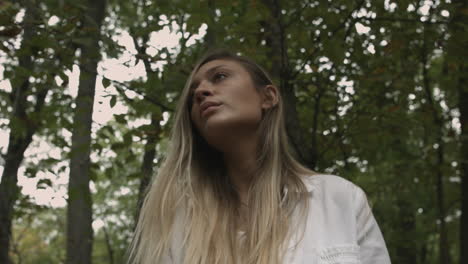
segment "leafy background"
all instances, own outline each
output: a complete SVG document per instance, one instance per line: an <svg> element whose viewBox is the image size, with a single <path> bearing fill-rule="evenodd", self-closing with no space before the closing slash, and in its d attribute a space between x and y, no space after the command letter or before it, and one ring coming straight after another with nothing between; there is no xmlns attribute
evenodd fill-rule
<svg viewBox="0 0 468 264"><path fill-rule="evenodd" d="M354 1L298 0L235 0L171 1L119 0L97 1L9 0L0 2L0 133L2 141L0 169L3 173L0 192L0 215L11 215L11 219L1 218L1 229L13 230L7 253L12 263L122 263L130 240L142 190L158 167L168 147L168 136L177 99L186 79L196 60L210 47L225 47L251 57L270 72L282 90L286 104L288 133L301 161L316 171L340 175L355 182L365 190L384 234L393 263L465 263L468 259L461 249L468 250L466 214L467 202L466 188L468 151L466 120L468 115L467 59L468 7L464 1L358 0ZM74 262L67 259L67 203L71 200L68 188L72 150L79 148L71 143L75 125L80 126L73 118L81 110L77 106L77 90L85 75L96 77L93 119L90 130L90 167L86 168L92 200L92 251L90 259ZM97 2L105 15L100 23L93 14ZM15 157L7 146L24 146L24 151ZM19 162L17 173L8 173L8 164ZM83 71L89 61L100 62L93 70ZM89 223L78 223L77 230L90 228ZM12 205L8 214L6 204Z"/></svg>

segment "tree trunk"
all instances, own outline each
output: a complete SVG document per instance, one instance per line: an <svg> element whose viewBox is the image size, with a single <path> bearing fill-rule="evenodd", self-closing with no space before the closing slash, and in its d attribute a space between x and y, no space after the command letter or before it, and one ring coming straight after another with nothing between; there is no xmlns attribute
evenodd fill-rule
<svg viewBox="0 0 468 264"><path fill-rule="evenodd" d="M145 193L151 181L153 174L154 160L156 156L156 145L158 140L160 136L161 130L160 122L163 114L157 113L152 113L151 118L151 127L155 128L147 133L147 141L145 145L145 149L144 153L143 160L141 167L141 176L139 190L138 195L137 208L135 212L134 226L136 227L136 223L138 222L140 211L145 197ZM142 36L142 45L139 45L138 43L136 34L131 30L130 30L133 40L135 46L139 53L144 55L147 54L147 48L146 44L149 39L149 35ZM148 79L148 82L151 82L152 78L158 78L157 73L152 70L151 66L151 62L146 58L142 59Z"/></svg>
<svg viewBox="0 0 468 264"><path fill-rule="evenodd" d="M460 222L460 264L468 263L468 84L468 75L462 75L459 79L458 85L459 93L459 98L460 120L462 129L461 136L461 155L460 159L461 167L461 213L462 211ZM468 66L465 64L463 68L464 74L468 74Z"/></svg>
<svg viewBox="0 0 468 264"><path fill-rule="evenodd" d="M266 41L269 51L269 57L272 61L270 71L274 80L280 83L279 84L284 105L284 113L286 117L286 130L294 151L299 158L301 162L310 168L315 170L316 162L316 156L317 150L310 147L305 144L303 138L296 107L297 103L297 99L295 95L294 87L290 83L290 74L291 70L288 64L287 50L285 36L285 27L281 19L281 8L278 0L263 0L264 5L270 10L271 16L271 21L264 22Z"/></svg>
<svg viewBox="0 0 468 264"><path fill-rule="evenodd" d="M468 24L468 14L466 11L468 7L467 1L463 0L452 0L453 10L453 17L449 24L450 37L447 49L448 51L448 64L450 68L450 74L455 79L454 83L455 87L447 87L448 89L452 88L458 89L458 106L460 113L461 134L460 137L460 155L461 199L460 237L459 262L461 264L468 263L468 64L467 60L468 56L468 42L466 25Z"/></svg>
<svg viewBox="0 0 468 264"><path fill-rule="evenodd" d="M139 188L138 200L135 221L136 224L139 217L139 213L142 206L145 195L146 190L150 182L153 175L153 165L156 154L156 144L158 140L160 133L161 128L159 122L162 120L156 114L152 114L151 121L151 126L155 130L150 132L152 133L148 133L147 137L147 141L145 145L145 149L142 166L141 168L142 176Z"/></svg>
<svg viewBox="0 0 468 264"><path fill-rule="evenodd" d="M397 233L400 234L398 246L396 250L395 254L397 257L396 261L394 258L395 263L417 263L417 249L413 234L416 226L415 222L414 211L412 207L408 204L407 200L403 199L398 199L396 202L397 207L399 208L398 212L398 216L400 220ZM401 189L399 194L402 195L402 192L405 192L405 197L409 197L406 193L409 191ZM402 188L406 188L403 185Z"/></svg>
<svg viewBox="0 0 468 264"><path fill-rule="evenodd" d="M96 77L97 65L100 59L100 51L99 47L100 29L104 16L106 4L106 0L88 0L86 14L83 24L83 33L86 37L87 43L80 45L81 54L80 63L80 80L73 122L73 128L70 167L70 174L68 190L67 227L67 251L66 264L84 264L91 263L92 242L93 238L92 225L92 201L89 187L90 179L90 163L91 129Z"/></svg>
<svg viewBox="0 0 468 264"><path fill-rule="evenodd" d="M436 136L436 143L438 147L436 151L437 161L434 165L435 170L436 184L436 197L438 212L437 218L440 223L439 228L439 264L451 263L450 259L448 237L447 227L445 219L446 214L443 173L442 169L445 163L444 156L444 143L442 138L443 136L444 122L442 114L439 114L438 106L440 102L434 100L432 90L430 86L430 82L428 70L428 57L426 33L426 27L424 27L424 38L422 52L422 65L423 85L432 115Z"/></svg>
<svg viewBox="0 0 468 264"><path fill-rule="evenodd" d="M103 230L106 244L107 252L108 250L109 260L109 264L113 264L115 263L114 258L114 251L112 247L111 240L111 239L107 230L106 226L102 226Z"/></svg>
<svg viewBox="0 0 468 264"><path fill-rule="evenodd" d="M205 50L211 50L215 48L216 48L217 42L217 30L215 18L216 17L215 6L215 0L208 0L207 5L208 5L207 14L209 19L208 21L208 25L207 32L204 38L204 46Z"/></svg>
<svg viewBox="0 0 468 264"><path fill-rule="evenodd" d="M18 177L18 170L23 160L25 151L31 142L33 135L37 130L38 125L36 120L30 120L26 111L27 107L26 92L30 89L29 76L22 76L18 73L12 81L12 92L11 96L13 103L12 117L9 124L10 129L9 134L9 142L7 152L5 156L5 162L0 185L0 263L11 263L9 256L10 243L12 234L12 223L14 208L13 208L19 194L19 189L17 185ZM30 49L31 40L35 34L34 24L38 21L38 13L35 7L35 1L25 1L24 5L26 9L24 19L24 32L21 47L21 52ZM34 65L31 52L24 52L18 58L19 62L18 66L31 72L34 70ZM38 100L35 108L42 108L43 102L43 98L38 95Z"/></svg>
<svg viewBox="0 0 468 264"><path fill-rule="evenodd" d="M439 264L451 263L450 259L448 237L447 227L445 219L446 215L444 188L443 180L443 176L442 169L444 161L444 152L442 136L440 135L438 138L438 142L439 146L437 150L437 163L436 167L437 185L437 194L438 214L438 218L440 222L439 231ZM439 127L440 131L443 127Z"/></svg>

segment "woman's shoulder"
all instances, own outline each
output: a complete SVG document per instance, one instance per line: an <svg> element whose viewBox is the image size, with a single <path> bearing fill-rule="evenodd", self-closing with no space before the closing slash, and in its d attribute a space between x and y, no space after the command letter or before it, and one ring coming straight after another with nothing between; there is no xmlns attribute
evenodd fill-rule
<svg viewBox="0 0 468 264"><path fill-rule="evenodd" d="M303 181L307 189L312 195L312 197L318 198L318 197L330 199L334 201L353 201L355 198L365 196L365 195L362 189L354 183L349 180L337 175L329 174L314 174L303 177Z"/></svg>
<svg viewBox="0 0 468 264"><path fill-rule="evenodd" d="M317 173L317 174L308 175L302 177L303 181L306 186L306 188L310 191L314 190L318 188L324 188L328 189L341 191L345 189L354 188L358 188L356 184L345 178L337 175Z"/></svg>
<svg viewBox="0 0 468 264"><path fill-rule="evenodd" d="M387 250L382 235L373 215L364 192L359 186L344 178L336 175L322 174L315 174L303 178L303 181L310 192L310 202L308 223L304 243L306 247L311 248L332 249L331 251L325 250L322 254L324 259L334 260L338 263L345 263L351 257L356 259L354 263L390 263Z"/></svg>

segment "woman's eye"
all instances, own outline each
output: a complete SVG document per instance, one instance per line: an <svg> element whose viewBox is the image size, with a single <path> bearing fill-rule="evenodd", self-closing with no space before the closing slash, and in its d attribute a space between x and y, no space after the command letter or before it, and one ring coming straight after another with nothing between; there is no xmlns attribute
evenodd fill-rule
<svg viewBox="0 0 468 264"><path fill-rule="evenodd" d="M215 81L219 81L227 77L227 75L223 73L216 73L214 76L213 80Z"/></svg>

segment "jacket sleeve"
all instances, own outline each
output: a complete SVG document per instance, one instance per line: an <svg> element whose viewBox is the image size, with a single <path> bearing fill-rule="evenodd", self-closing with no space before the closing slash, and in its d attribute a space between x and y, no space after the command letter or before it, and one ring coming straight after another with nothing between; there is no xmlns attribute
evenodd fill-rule
<svg viewBox="0 0 468 264"><path fill-rule="evenodd" d="M379 227L372 213L372 211L368 203L367 198L363 190L355 185L354 199L354 203L356 211L357 237L357 242L360 248L360 259L362 264L389 264L391 263L384 239Z"/></svg>

